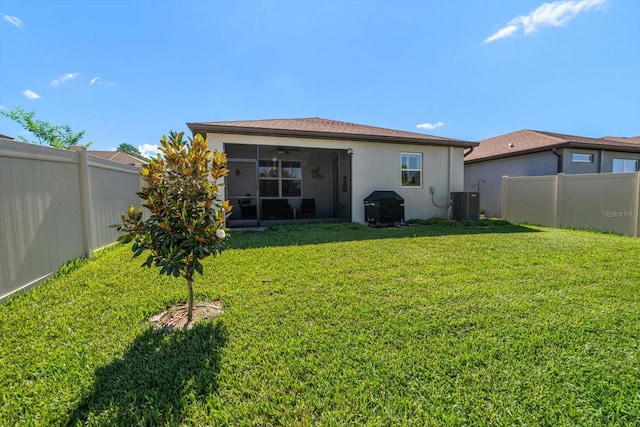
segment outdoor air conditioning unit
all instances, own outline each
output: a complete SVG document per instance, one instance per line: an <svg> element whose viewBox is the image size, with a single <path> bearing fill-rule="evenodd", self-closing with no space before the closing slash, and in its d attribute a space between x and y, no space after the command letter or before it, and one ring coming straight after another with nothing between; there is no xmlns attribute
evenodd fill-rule
<svg viewBox="0 0 640 427"><path fill-rule="evenodd" d="M453 215L453 220L458 221L462 221L469 220L478 221L480 212L480 192L451 192L451 199L453 202L453 207L452 211Z"/></svg>

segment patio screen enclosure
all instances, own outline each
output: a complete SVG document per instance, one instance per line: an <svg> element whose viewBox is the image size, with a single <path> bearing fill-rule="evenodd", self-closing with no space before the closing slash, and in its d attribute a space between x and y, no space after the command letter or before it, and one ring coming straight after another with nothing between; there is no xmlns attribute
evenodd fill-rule
<svg viewBox="0 0 640 427"><path fill-rule="evenodd" d="M238 144L225 144L224 149L227 155L229 174L226 178L226 195L234 209L228 223L228 227L247 227L280 223L351 220L351 158L345 150L284 146Z"/></svg>

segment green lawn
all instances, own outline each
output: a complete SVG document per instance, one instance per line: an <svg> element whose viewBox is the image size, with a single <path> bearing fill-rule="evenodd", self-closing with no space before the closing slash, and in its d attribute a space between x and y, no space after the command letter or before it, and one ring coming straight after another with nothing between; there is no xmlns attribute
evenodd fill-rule
<svg viewBox="0 0 640 427"><path fill-rule="evenodd" d="M399 425L639 425L640 416L640 239L592 232L531 227L460 228L432 226L374 229L352 224L279 227L265 232L233 233L229 250L205 263L205 276L196 278L195 289L198 300L221 299L226 311L214 321L200 323L191 331L166 334L153 331L145 319L187 296L183 280L158 276L158 271L139 267L145 258L132 260L130 248L121 246L103 251L93 260L0 306L0 425Z"/></svg>

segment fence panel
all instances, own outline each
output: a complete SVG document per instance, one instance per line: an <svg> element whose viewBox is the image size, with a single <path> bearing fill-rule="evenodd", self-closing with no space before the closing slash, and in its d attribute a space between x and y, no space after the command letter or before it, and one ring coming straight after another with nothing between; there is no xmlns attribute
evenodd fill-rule
<svg viewBox="0 0 640 427"><path fill-rule="evenodd" d="M593 229L637 236L634 232L638 214L638 201L633 195L637 190L637 174L631 173L609 173L607 174L570 175L564 176L564 183L562 205L562 225L579 228Z"/></svg>
<svg viewBox="0 0 640 427"><path fill-rule="evenodd" d="M28 288L44 280L67 261L90 254L94 250L112 243L115 239L115 231L103 228L118 221L122 212L131 204L139 205L136 193L140 187L138 169L108 161L100 166L88 166L110 171L105 177L101 171L82 173L82 164L96 163L89 159L84 148L74 151L56 149L0 139L0 302L19 290ZM87 200L85 194L92 194L96 200Z"/></svg>
<svg viewBox="0 0 640 427"><path fill-rule="evenodd" d="M617 233L637 237L640 225L639 210L640 206L640 172L632 173L585 174L538 177L503 177L503 218L511 221L526 222L548 226L592 229ZM555 188L551 192L549 186L550 181L554 183ZM555 222L549 221L554 216Z"/></svg>
<svg viewBox="0 0 640 427"><path fill-rule="evenodd" d="M534 223L540 225L554 227L556 219L556 196L557 180L556 176L536 176L534 177L503 177L503 201L502 214L503 218L518 218L517 221L522 222ZM508 194L508 198L504 196Z"/></svg>
<svg viewBox="0 0 640 427"><path fill-rule="evenodd" d="M136 193L141 187L139 171L136 167L133 171L125 165L113 165L114 162L89 156L89 173L91 184L90 200L92 216L92 223L91 227L93 244L95 248L103 247L114 242L118 235L118 231L108 226L120 222L121 214L125 212L132 206L139 207L141 203Z"/></svg>

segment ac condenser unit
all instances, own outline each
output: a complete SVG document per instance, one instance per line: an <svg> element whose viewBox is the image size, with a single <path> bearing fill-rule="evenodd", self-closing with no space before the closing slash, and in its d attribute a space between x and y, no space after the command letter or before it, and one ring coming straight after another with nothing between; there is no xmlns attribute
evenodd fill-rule
<svg viewBox="0 0 640 427"><path fill-rule="evenodd" d="M478 221L480 213L480 192L451 192L451 198L453 202L453 219L456 221L462 221L469 220Z"/></svg>

